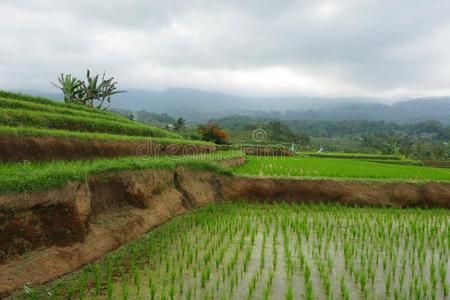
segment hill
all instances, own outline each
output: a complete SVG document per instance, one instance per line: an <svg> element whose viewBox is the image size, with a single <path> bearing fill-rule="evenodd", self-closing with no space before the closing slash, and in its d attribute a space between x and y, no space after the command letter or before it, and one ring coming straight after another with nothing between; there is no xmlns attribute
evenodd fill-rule
<svg viewBox="0 0 450 300"><path fill-rule="evenodd" d="M155 126L151 126L131 120L118 114L87 108L82 106L52 101L46 98L0 91L0 161L47 160L63 160L86 159L123 156L152 156L169 153L174 154L183 154L188 144L190 151L200 151L199 147L207 148L213 146L208 143L183 139L180 135Z"/></svg>

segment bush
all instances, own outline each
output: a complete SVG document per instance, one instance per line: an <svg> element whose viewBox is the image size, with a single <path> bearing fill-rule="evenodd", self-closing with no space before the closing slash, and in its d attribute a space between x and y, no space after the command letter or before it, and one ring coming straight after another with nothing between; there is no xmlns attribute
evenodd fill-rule
<svg viewBox="0 0 450 300"><path fill-rule="evenodd" d="M228 140L228 133L224 130L220 128L217 124L209 124L207 125L200 125L198 129L198 132L203 140L205 141L209 141L213 142L217 144L226 144Z"/></svg>

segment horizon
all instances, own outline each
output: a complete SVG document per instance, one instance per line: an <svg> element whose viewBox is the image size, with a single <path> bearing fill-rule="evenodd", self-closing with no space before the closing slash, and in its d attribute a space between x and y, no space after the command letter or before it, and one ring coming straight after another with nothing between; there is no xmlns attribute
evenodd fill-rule
<svg viewBox="0 0 450 300"><path fill-rule="evenodd" d="M288 95L280 96L272 95L260 96L250 95L214 90L177 86L171 86L173 87L157 88L153 89L149 88L136 88L120 87L125 91L136 92L161 93L165 93L173 91L178 91L195 92L201 94L216 94L227 97L239 98L242 100L255 100L259 99L267 101L274 100L293 100L297 99L301 100L314 99L328 100L335 104L373 104L392 105L400 102L404 102L420 100L450 100L450 94L430 96L432 95L417 96L387 97L350 96L345 95L337 96L298 95ZM0 90L2 90L46 97L51 95L58 96L63 96L61 91L53 87L45 89L34 88L14 89L5 89L0 86ZM277 110L275 107L273 110Z"/></svg>

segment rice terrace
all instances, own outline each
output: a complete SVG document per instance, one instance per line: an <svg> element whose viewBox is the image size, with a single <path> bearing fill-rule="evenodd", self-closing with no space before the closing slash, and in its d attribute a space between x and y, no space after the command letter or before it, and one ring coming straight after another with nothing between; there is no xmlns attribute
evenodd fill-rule
<svg viewBox="0 0 450 300"><path fill-rule="evenodd" d="M450 235L450 169L424 166L422 162L387 155L295 153L266 146L249 154L237 145L222 148L210 142L190 141L175 133L135 122L112 113L86 110L81 106L57 103L41 98L3 92L0 103L10 108L1 111L2 156L0 192L1 216L0 288L3 296L17 299L370 299L449 299ZM8 150L5 145L22 145L28 143L26 149ZM150 150L145 157L138 148L143 145ZM52 158L39 158L40 152ZM84 117L72 117L80 111ZM110 133L101 128L114 128ZM273 157L267 149L275 149Z"/></svg>
<svg viewBox="0 0 450 300"><path fill-rule="evenodd" d="M1 0L0 36L5 47L0 47L0 299L211 300L450 300L450 102L449 1L398 0L318 1L133 1L99 0L93 1Z"/></svg>

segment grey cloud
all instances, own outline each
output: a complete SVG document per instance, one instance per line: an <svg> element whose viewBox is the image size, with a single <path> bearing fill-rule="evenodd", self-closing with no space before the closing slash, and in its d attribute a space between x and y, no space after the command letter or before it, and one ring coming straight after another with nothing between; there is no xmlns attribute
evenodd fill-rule
<svg viewBox="0 0 450 300"><path fill-rule="evenodd" d="M208 89L212 87L234 93L256 91L261 88L250 80L248 85L235 79L243 74L259 76L270 84L270 76L266 69L285 68L293 77L291 87L278 80L272 89L273 93L288 93L333 95L345 92L369 96L402 94L411 96L450 92L450 87L445 79L450 73L450 38L450 2L446 0L426 1L418 0L384 1L368 0L317 1L222 0L218 1L200 0L146 1L142 0L120 1L99 0L95 1L5 0L0 3L0 10L7 12L0 22L0 37L5 43L0 49L0 88L14 88L25 85L30 88L48 87L51 79L61 72L80 73L87 66L99 71L107 70L128 85L143 88L161 87L174 85ZM308 84L295 86L296 75L299 79L306 78L314 88L308 88ZM267 91L271 92L271 84L266 85ZM210 71L211 76L203 76Z"/></svg>

